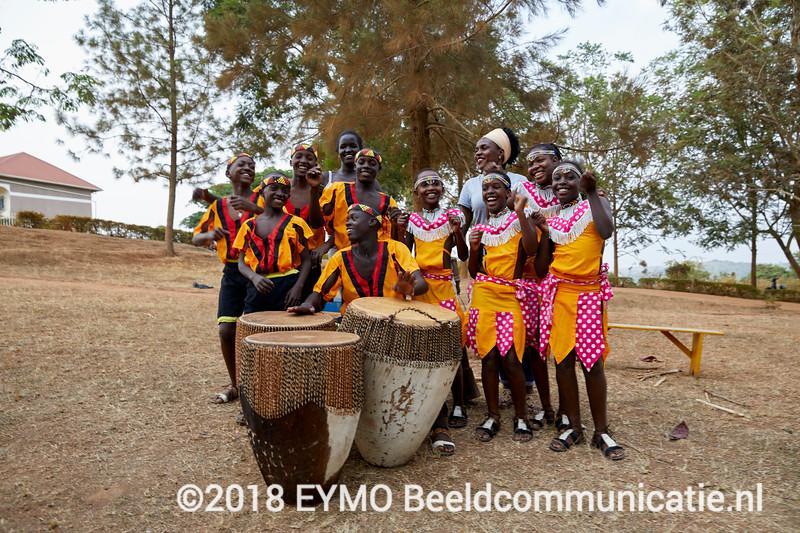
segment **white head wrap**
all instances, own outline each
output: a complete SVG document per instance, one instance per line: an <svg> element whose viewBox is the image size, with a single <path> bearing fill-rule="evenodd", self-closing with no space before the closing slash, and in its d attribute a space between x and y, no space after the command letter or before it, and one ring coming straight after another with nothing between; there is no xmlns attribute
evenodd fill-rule
<svg viewBox="0 0 800 533"><path fill-rule="evenodd" d="M496 128L482 137L490 140L503 150L503 163L506 163L510 157L511 153L511 143L507 134L501 128Z"/></svg>

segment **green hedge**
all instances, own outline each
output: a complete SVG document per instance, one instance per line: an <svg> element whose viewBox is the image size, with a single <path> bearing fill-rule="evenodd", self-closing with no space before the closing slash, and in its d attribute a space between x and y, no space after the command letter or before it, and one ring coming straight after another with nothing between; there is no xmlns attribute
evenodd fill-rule
<svg viewBox="0 0 800 533"><path fill-rule="evenodd" d="M728 296L753 299L760 299L764 298L782 301L800 302L800 291L786 290L769 290L763 291L750 285L682 279L654 278L640 278L637 285L642 288L668 290L724 296Z"/></svg>
<svg viewBox="0 0 800 533"><path fill-rule="evenodd" d="M63 215L58 215L51 219L46 218L43 214L32 211L23 211L16 214L16 225L27 228L50 229L102 235L124 238L163 241L165 236L165 226L152 227L86 217ZM173 242L191 244L192 233L188 231L173 229Z"/></svg>

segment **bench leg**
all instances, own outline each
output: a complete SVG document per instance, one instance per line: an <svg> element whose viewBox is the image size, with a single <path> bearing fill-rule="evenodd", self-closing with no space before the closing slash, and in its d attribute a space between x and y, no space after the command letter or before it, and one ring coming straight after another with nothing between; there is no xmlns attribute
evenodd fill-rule
<svg viewBox="0 0 800 533"><path fill-rule="evenodd" d="M699 377L702 354L703 337L703 333L693 333L692 346L690 358L690 374L696 377Z"/></svg>

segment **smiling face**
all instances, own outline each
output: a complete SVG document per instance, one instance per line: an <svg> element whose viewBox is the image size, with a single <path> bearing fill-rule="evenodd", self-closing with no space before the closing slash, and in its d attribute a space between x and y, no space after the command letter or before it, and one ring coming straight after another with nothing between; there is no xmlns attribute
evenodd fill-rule
<svg viewBox="0 0 800 533"><path fill-rule="evenodd" d="M272 183L262 189L262 194L265 201L265 205L275 210L282 210L290 196L291 190L289 186L277 183ZM279 174L271 174L275 176L282 176Z"/></svg>
<svg viewBox="0 0 800 533"><path fill-rule="evenodd" d="M497 214L507 205L509 190L501 181L494 179L489 179L482 182L482 196L488 212L492 214Z"/></svg>
<svg viewBox="0 0 800 533"><path fill-rule="evenodd" d="M301 150L293 153L291 160L292 169L295 176L304 178L309 170L317 164L317 156L310 150Z"/></svg>
<svg viewBox="0 0 800 533"><path fill-rule="evenodd" d="M233 184L240 183L244 188L249 188L253 181L255 174L255 162L250 156L240 156L233 162L227 170L226 174Z"/></svg>
<svg viewBox="0 0 800 533"><path fill-rule="evenodd" d="M475 146L474 157L477 170L483 172L491 162L502 165L503 161L503 151L492 140L485 138L480 138Z"/></svg>
<svg viewBox="0 0 800 533"><path fill-rule="evenodd" d="M378 220L374 217L357 209L354 209L349 212L345 224L346 232L351 243L359 243L373 232L377 238L377 233L379 225Z"/></svg>
<svg viewBox="0 0 800 533"><path fill-rule="evenodd" d="M439 203L444 191L443 184L439 176L434 171L423 171L418 174L417 179L424 178L429 175L432 179L424 181L417 187L415 191L419 197L422 204L425 209L431 210L438 207Z"/></svg>
<svg viewBox="0 0 800 533"><path fill-rule="evenodd" d="M355 135L348 133L341 136L338 141L338 146L337 148L339 157L343 164L350 166L354 165L356 153L362 148L358 139Z"/></svg>
<svg viewBox="0 0 800 533"><path fill-rule="evenodd" d="M557 166L560 161L556 157L551 155L539 154L528 162L528 176L532 181L536 182L539 186L544 187L551 185L552 175L553 169Z"/></svg>
<svg viewBox="0 0 800 533"><path fill-rule="evenodd" d="M358 181L362 183L373 183L376 179L380 170L380 164L376 158L361 155L355 162L355 170Z"/></svg>
<svg viewBox="0 0 800 533"><path fill-rule="evenodd" d="M553 173L552 178L552 188L555 195L561 205L567 204L579 198L579 177L573 172L568 172L558 171Z"/></svg>

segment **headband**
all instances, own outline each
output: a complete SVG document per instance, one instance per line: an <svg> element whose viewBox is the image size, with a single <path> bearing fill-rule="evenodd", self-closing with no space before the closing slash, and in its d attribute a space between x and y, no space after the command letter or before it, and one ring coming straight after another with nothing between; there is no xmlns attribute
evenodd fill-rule
<svg viewBox="0 0 800 533"><path fill-rule="evenodd" d="M273 184L277 184L289 187L291 187L291 183L287 177L281 174L273 174L263 179L261 186L263 188Z"/></svg>
<svg viewBox="0 0 800 533"><path fill-rule="evenodd" d="M301 143L293 147L290 158L294 156L295 153L303 151L309 151L314 154L317 159L318 157L318 152L316 146L312 144Z"/></svg>
<svg viewBox="0 0 800 533"><path fill-rule="evenodd" d="M577 178L580 178L582 174L579 168L575 164L568 162L561 162L553 171L553 175L560 174L575 174Z"/></svg>
<svg viewBox="0 0 800 533"><path fill-rule="evenodd" d="M532 149L529 153L526 158L528 162L531 162L541 155L547 155L555 157L559 157L555 150L541 147L537 147Z"/></svg>
<svg viewBox="0 0 800 533"><path fill-rule="evenodd" d="M348 213L357 210L365 213L373 217L380 223L382 223L382 216L376 212L373 208L369 206L364 204L357 203L349 206L348 209Z"/></svg>
<svg viewBox="0 0 800 533"><path fill-rule="evenodd" d="M247 153L241 152L231 157L226 161L227 167L228 169L238 158L243 157L249 157L252 159L251 155Z"/></svg>
<svg viewBox="0 0 800 533"><path fill-rule="evenodd" d="M511 155L511 142L506 132L499 128L496 128L482 137L490 140L503 150L503 163L507 162Z"/></svg>
<svg viewBox="0 0 800 533"><path fill-rule="evenodd" d="M505 187L510 189L511 185L509 178L503 175L496 172L491 172L484 175L482 179L481 184L491 180L495 180L499 181L504 184Z"/></svg>
<svg viewBox="0 0 800 533"><path fill-rule="evenodd" d="M382 158L380 154L375 150L371 148L363 148L356 154L355 158L356 160L360 157L370 157L376 159L378 163L382 165Z"/></svg>
<svg viewBox="0 0 800 533"><path fill-rule="evenodd" d="M443 180L439 174L434 172L433 174L428 174L417 178L412 189L416 190L418 186L426 182L433 181L433 182L437 181L443 184Z"/></svg>

